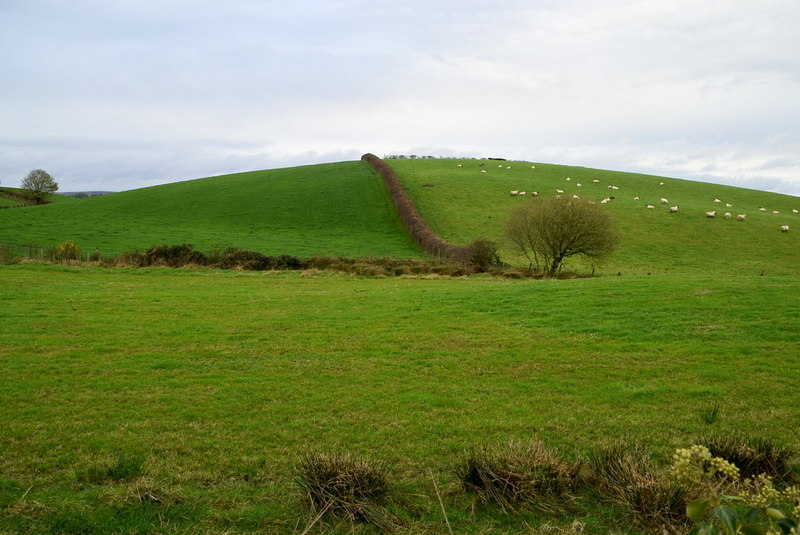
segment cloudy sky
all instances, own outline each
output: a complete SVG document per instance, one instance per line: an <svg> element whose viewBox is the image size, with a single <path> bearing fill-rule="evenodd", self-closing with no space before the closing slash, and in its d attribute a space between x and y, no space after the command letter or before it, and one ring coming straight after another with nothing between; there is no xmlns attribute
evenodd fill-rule
<svg viewBox="0 0 800 535"><path fill-rule="evenodd" d="M44 168L56 178L63 191L128 189L231 172L357 159L365 152L462 156L493 156L667 175L800 195L800 7L795 0L410 0L395 2L376 0L0 0L0 183L14 187L31 168Z"/></svg>

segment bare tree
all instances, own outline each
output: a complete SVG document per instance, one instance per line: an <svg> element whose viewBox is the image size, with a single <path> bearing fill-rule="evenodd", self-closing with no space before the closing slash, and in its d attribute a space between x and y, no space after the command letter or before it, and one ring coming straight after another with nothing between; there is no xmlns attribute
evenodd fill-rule
<svg viewBox="0 0 800 535"><path fill-rule="evenodd" d="M579 254L596 262L608 257L616 248L619 242L619 236L612 218L602 207L579 200L550 197L533 199L522 204L512 211L505 225L504 238L527 258L531 266L549 276L557 276L565 259Z"/></svg>
<svg viewBox="0 0 800 535"><path fill-rule="evenodd" d="M24 191L25 195L29 197L38 204L43 203L47 195L58 190L58 185L52 177L45 171L40 169L36 169L29 172L22 181L20 186Z"/></svg>

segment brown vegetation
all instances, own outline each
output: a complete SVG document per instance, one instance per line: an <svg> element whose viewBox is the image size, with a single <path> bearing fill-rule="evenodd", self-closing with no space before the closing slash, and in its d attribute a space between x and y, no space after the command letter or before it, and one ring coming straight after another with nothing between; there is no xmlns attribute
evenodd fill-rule
<svg viewBox="0 0 800 535"><path fill-rule="evenodd" d="M473 265L484 271L489 265L498 263L496 248L492 243L490 253L486 252L488 242L484 240L477 240L468 246L461 246L445 241L435 233L421 216L400 182L399 178L389 165L373 154L367 153L362 156L362 160L372 167L382 178L386 186L403 222L415 241L423 251L434 257Z"/></svg>

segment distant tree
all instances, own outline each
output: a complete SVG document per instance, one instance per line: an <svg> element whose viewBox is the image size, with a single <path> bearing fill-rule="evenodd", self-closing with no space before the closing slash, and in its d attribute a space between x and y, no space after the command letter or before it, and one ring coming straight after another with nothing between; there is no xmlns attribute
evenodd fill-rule
<svg viewBox="0 0 800 535"><path fill-rule="evenodd" d="M602 207L582 201L549 197L533 199L522 204L513 210L505 224L504 233L505 239L525 256L537 271L542 271L548 276L556 276L560 271L564 260L575 255L580 255L597 262L610 255L617 248L619 236L612 218Z"/></svg>
<svg viewBox="0 0 800 535"><path fill-rule="evenodd" d="M21 188L24 192L24 194L38 204L43 203L47 195L58 191L58 185L52 177L46 171L39 169L35 169L28 173L21 183Z"/></svg>

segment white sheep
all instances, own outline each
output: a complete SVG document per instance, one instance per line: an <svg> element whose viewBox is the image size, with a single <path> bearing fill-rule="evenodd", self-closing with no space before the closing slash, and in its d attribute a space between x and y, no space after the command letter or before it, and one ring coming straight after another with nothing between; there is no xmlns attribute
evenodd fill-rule
<svg viewBox="0 0 800 535"><path fill-rule="evenodd" d="M503 168L503 166L504 165L500 164L499 163L498 168Z"/></svg>
<svg viewBox="0 0 800 535"><path fill-rule="evenodd" d="M517 190L512 190L511 192L510 190L510 195L513 196L517 196L519 193L519 191Z"/></svg>
<svg viewBox="0 0 800 535"><path fill-rule="evenodd" d="M789 227L788 225L784 225L782 226L781 227L781 232L787 232L789 231Z"/></svg>
<svg viewBox="0 0 800 535"><path fill-rule="evenodd" d="M556 190L558 194L563 194L564 192L564 190L558 189Z"/></svg>
<svg viewBox="0 0 800 535"><path fill-rule="evenodd" d="M564 180L569 181L573 180L571 178L571 177L565 177L567 178Z"/></svg>
<svg viewBox="0 0 800 535"><path fill-rule="evenodd" d="M576 183L577 188L578 187L582 187L582 184L580 183Z"/></svg>
<svg viewBox="0 0 800 535"><path fill-rule="evenodd" d="M662 204L667 204L669 203L668 199L664 198L661 198L660 201Z"/></svg>
<svg viewBox="0 0 800 535"><path fill-rule="evenodd" d="M728 208L732 207L732 204L730 203L725 203L725 206Z"/></svg>
<svg viewBox="0 0 800 535"><path fill-rule="evenodd" d="M456 167L459 168L463 167L463 165L459 163Z"/></svg>
<svg viewBox="0 0 800 535"><path fill-rule="evenodd" d="M798 209L792 209L792 212L795 213L799 213Z"/></svg>
<svg viewBox="0 0 800 535"><path fill-rule="evenodd" d="M534 196L538 196L539 194L539 192L538 191L535 191L531 192L531 195Z"/></svg>
<svg viewBox="0 0 800 535"><path fill-rule="evenodd" d="M507 166L507 167L505 168L509 170L513 168L511 166Z"/></svg>
<svg viewBox="0 0 800 535"><path fill-rule="evenodd" d="M774 214L778 214L781 213L777 210L773 210L772 214L773 213Z"/></svg>
<svg viewBox="0 0 800 535"><path fill-rule="evenodd" d="M578 195L574 194L572 196L573 199L579 200L581 198Z"/></svg>
<svg viewBox="0 0 800 535"><path fill-rule="evenodd" d="M745 214L741 214L737 215L737 220L742 221L744 221L746 219L747 215Z"/></svg>
<svg viewBox="0 0 800 535"><path fill-rule="evenodd" d="M764 212L766 211L766 208L762 207L761 207L757 210Z"/></svg>
<svg viewBox="0 0 800 535"><path fill-rule="evenodd" d="M535 165L531 165L531 169L535 169Z"/></svg>
<svg viewBox="0 0 800 535"><path fill-rule="evenodd" d="M665 185L664 184L664 182L662 181L658 184L661 186Z"/></svg>
<svg viewBox="0 0 800 535"><path fill-rule="evenodd" d="M634 199L635 200L637 201L641 199L640 198L639 196L635 196Z"/></svg>
<svg viewBox="0 0 800 535"><path fill-rule="evenodd" d="M601 204L607 204L612 199L608 198L603 198L605 199L601 200Z"/></svg>
<svg viewBox="0 0 800 535"><path fill-rule="evenodd" d="M482 169L481 172L482 173L487 173L487 170L486 169Z"/></svg>
<svg viewBox="0 0 800 535"><path fill-rule="evenodd" d="M706 217L710 218L714 218L717 214L717 212L715 211L708 211L710 212L706 212Z"/></svg>
<svg viewBox="0 0 800 535"><path fill-rule="evenodd" d="M715 203L721 203L722 201L720 199L716 198L714 200Z"/></svg>
<svg viewBox="0 0 800 535"><path fill-rule="evenodd" d="M617 186L612 186L612 189L615 190L619 190L619 187Z"/></svg>
<svg viewBox="0 0 800 535"><path fill-rule="evenodd" d="M730 212L725 212L724 215L725 219L731 219L732 215Z"/></svg>
<svg viewBox="0 0 800 535"><path fill-rule="evenodd" d="M669 208L670 213L674 213L678 212L679 208L677 205Z"/></svg>
<svg viewBox="0 0 800 535"><path fill-rule="evenodd" d="M647 206L646 204L646 208L649 209L653 209L656 207L653 205L648 204Z"/></svg>
<svg viewBox="0 0 800 535"><path fill-rule="evenodd" d="M601 181L598 179L593 179L592 182L594 183L598 183Z"/></svg>

